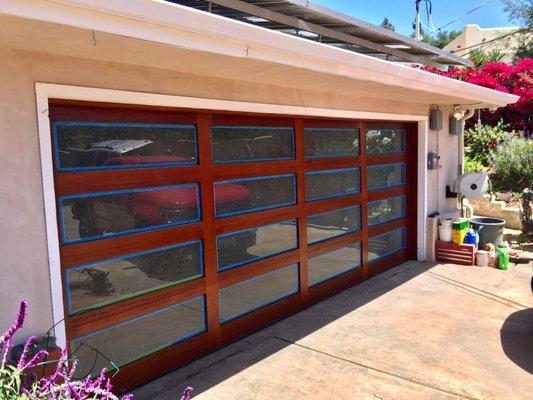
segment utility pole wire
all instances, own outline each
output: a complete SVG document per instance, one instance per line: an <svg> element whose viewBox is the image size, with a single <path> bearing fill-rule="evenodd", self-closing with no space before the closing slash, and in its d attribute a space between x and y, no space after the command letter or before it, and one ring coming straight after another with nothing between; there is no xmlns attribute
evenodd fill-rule
<svg viewBox="0 0 533 400"><path fill-rule="evenodd" d="M525 28L523 28L512 32L504 34L488 41L480 42L479 43L468 46L467 47L455 50L451 50L451 53L456 53L473 48L472 50L462 55L462 57L467 55L476 50L475 47L495 42L499 40L501 40L513 35L526 32L529 30Z"/></svg>
<svg viewBox="0 0 533 400"><path fill-rule="evenodd" d="M433 33L439 31L448 26L474 12L485 6L493 1L494 0L486 0L481 4L465 13L461 15L449 22L433 31Z"/></svg>

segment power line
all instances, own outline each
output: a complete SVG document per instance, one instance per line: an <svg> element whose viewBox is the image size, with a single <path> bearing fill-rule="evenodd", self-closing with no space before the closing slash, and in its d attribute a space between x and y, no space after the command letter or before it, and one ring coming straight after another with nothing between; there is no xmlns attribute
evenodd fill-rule
<svg viewBox="0 0 533 400"><path fill-rule="evenodd" d="M460 49L450 51L453 53L456 53L473 48L470 52L463 54L463 56L465 56L469 54L473 51L477 49L474 49L479 46L495 42L506 38L510 36L528 31L528 29L524 28L523 29L519 29L502 35L487 41L477 43Z"/></svg>
<svg viewBox="0 0 533 400"><path fill-rule="evenodd" d="M494 0L486 0L481 4L465 13L461 15L449 22L433 31L433 32L437 32L459 20L476 11L493 1Z"/></svg>

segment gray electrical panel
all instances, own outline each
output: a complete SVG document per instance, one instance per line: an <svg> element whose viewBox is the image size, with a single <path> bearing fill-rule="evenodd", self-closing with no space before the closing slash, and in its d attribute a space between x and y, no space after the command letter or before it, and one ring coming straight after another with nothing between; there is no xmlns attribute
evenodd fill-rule
<svg viewBox="0 0 533 400"><path fill-rule="evenodd" d="M462 125L462 121L459 121L452 116L450 116L449 119L449 133L453 135L459 135L461 132L463 127Z"/></svg>
<svg viewBox="0 0 533 400"><path fill-rule="evenodd" d="M429 121L430 129L433 130L441 130L442 128L443 123L442 118L442 111L440 110L434 109L430 111Z"/></svg>
<svg viewBox="0 0 533 400"><path fill-rule="evenodd" d="M440 158L437 153L431 152L430 151L427 155L427 169L430 170L435 170L439 168L439 158Z"/></svg>

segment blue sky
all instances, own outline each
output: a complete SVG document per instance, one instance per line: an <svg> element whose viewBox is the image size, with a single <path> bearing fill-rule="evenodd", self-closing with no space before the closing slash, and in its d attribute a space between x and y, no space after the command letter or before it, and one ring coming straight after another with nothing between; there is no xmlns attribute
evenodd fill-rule
<svg viewBox="0 0 533 400"><path fill-rule="evenodd" d="M408 35L412 32L411 24L414 19L415 11L415 0L312 0L312 2L323 5L377 25L381 23L384 17L388 17L395 26L397 32ZM460 30L466 24L477 24L483 27L495 27L512 26L503 10L503 4L498 0L493 0L489 3L444 29ZM433 8L432 19L436 29L483 3L486 0L432 0ZM421 2L421 13L422 23L427 25L427 21L424 2Z"/></svg>

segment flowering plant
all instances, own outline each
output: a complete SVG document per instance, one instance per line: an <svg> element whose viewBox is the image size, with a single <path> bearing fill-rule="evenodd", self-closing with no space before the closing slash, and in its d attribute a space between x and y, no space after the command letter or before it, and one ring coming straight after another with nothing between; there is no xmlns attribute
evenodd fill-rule
<svg viewBox="0 0 533 400"><path fill-rule="evenodd" d="M517 103L503 107L492 113L485 109L481 114L481 118L484 124L496 126L501 119L512 130L524 132L526 137L533 135L533 58L523 58L518 60L513 64L508 64L504 62L487 62L478 69L474 68L463 68L453 67L446 71L442 71L433 67L423 66L420 69L451 78L460 80L477 85L516 95L520 97ZM476 116L467 122L472 125L476 120Z"/></svg>
<svg viewBox="0 0 533 400"><path fill-rule="evenodd" d="M69 364L66 348L61 352L61 356L57 363L56 370L49 376L26 384L25 376L29 374L31 369L38 365L49 353L45 350L39 350L32 356L28 355L36 337L31 337L26 340L22 353L12 366L8 361L8 356L12 348L14 334L22 327L26 315L27 303L22 300L17 317L10 328L0 336L0 352L2 359L0 366L0 400L119 400L117 396L112 393L112 385L110 379L106 377L104 368L96 378L90 376L81 381L73 379L73 375L76 369L76 360ZM192 388L187 387L183 393L181 400L189 400ZM120 400L131 400L133 395L125 395Z"/></svg>

